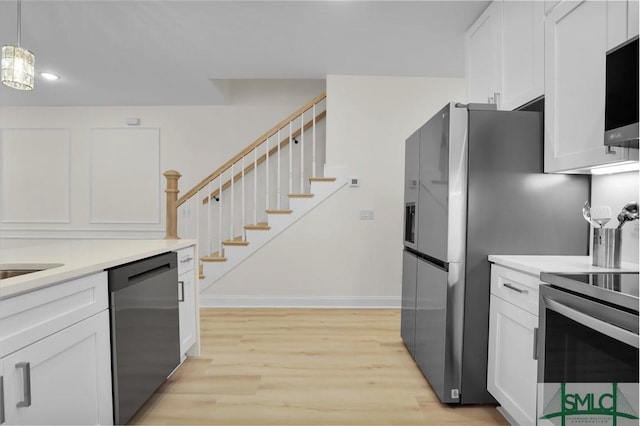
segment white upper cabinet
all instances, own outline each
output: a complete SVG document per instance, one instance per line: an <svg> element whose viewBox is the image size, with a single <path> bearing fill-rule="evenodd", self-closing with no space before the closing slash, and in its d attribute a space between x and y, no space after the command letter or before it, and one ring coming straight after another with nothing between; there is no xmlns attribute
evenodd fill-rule
<svg viewBox="0 0 640 426"><path fill-rule="evenodd" d="M528 102L543 95L544 91L544 3L539 1L504 1L502 7L503 11L502 54L502 83L501 98L498 107L503 110L512 110L519 107Z"/></svg>
<svg viewBox="0 0 640 426"><path fill-rule="evenodd" d="M484 103L495 103L495 94L501 92L502 36L502 1L494 1L489 6L469 29L465 35L466 49L466 70L468 98L469 102Z"/></svg>
<svg viewBox="0 0 640 426"><path fill-rule="evenodd" d="M607 42L607 50L611 49L619 45L625 41L638 35L639 17L639 0L609 0L607 3L607 19L608 23Z"/></svg>
<svg viewBox="0 0 640 426"><path fill-rule="evenodd" d="M627 29L628 25L627 14L627 9L628 5L627 1L607 1L607 50L611 49L616 46L624 42L627 38Z"/></svg>
<svg viewBox="0 0 640 426"><path fill-rule="evenodd" d="M627 5L627 38L629 39L639 35L640 4L640 0L628 0Z"/></svg>
<svg viewBox="0 0 640 426"><path fill-rule="evenodd" d="M560 0L545 0L544 3L545 11L545 15L548 15L554 7L555 7L562 1Z"/></svg>
<svg viewBox="0 0 640 426"><path fill-rule="evenodd" d="M545 19L545 172L555 172L572 170L581 171L595 165L603 165L628 158L628 149L622 148L606 149L603 142L604 126L605 60L610 22L608 24L608 2L586 0L588 1L564 1L553 9Z"/></svg>
<svg viewBox="0 0 640 426"><path fill-rule="evenodd" d="M496 103L498 108L504 110L512 110L542 95L544 90L544 3L537 1L510 1L495 0L466 32L467 66L466 72L467 78L468 98L470 102Z"/></svg>

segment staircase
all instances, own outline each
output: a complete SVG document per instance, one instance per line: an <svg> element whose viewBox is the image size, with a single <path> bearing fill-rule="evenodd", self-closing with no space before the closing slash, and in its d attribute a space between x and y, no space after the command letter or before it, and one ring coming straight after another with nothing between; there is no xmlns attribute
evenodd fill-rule
<svg viewBox="0 0 640 426"><path fill-rule="evenodd" d="M179 173L175 171L167 171L167 238L186 238L198 240L200 260L200 290L204 290L347 183L346 171L342 168L332 168L325 165L325 138L326 94L321 94L283 120L179 198L177 197Z"/></svg>

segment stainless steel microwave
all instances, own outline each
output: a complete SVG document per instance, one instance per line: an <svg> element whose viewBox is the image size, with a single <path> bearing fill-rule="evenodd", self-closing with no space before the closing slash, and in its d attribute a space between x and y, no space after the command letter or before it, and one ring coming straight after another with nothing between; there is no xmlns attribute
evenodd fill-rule
<svg viewBox="0 0 640 426"><path fill-rule="evenodd" d="M639 109L638 105L639 97L639 57L638 53L639 49L638 36L607 52L606 61L605 119L604 145L609 146L614 146L638 148L639 130Z"/></svg>

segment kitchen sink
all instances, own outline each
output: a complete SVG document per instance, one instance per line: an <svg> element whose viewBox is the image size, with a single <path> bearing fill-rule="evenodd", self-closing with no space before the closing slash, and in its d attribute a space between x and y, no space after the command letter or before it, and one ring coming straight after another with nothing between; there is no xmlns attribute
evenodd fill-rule
<svg viewBox="0 0 640 426"><path fill-rule="evenodd" d="M57 263L16 263L12 264L0 264L0 280L14 277L35 272L37 272L57 267L63 266L63 264Z"/></svg>

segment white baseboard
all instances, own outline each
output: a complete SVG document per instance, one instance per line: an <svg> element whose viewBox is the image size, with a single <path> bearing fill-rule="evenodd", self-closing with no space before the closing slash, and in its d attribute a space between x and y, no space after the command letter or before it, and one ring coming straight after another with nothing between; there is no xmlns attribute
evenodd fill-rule
<svg viewBox="0 0 640 426"><path fill-rule="evenodd" d="M401 297L298 297L238 296L214 296L200 294L200 308L213 307L239 307L274 308L380 308L399 309L401 306Z"/></svg>

